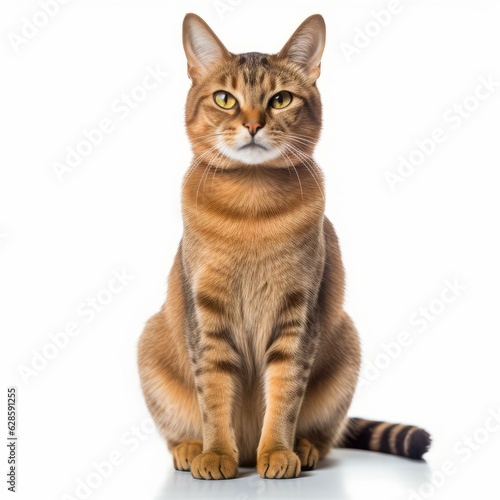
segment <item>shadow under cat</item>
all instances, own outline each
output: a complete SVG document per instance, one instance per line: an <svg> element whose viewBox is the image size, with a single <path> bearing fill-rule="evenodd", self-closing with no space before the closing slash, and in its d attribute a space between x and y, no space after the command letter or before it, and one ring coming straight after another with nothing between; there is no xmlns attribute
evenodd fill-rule
<svg viewBox="0 0 500 500"><path fill-rule="evenodd" d="M309 499L320 500L324 499L347 500L363 498L390 500L399 500L409 497L409 489L416 489L427 480L431 472L429 465L424 460L416 461L384 454L354 450L335 449L320 462L316 470L303 472L299 478L283 481L273 481L260 478L253 468L240 468L238 479L231 481L193 481L191 474L169 469L166 482L154 500L224 499L239 500L270 499Z"/></svg>

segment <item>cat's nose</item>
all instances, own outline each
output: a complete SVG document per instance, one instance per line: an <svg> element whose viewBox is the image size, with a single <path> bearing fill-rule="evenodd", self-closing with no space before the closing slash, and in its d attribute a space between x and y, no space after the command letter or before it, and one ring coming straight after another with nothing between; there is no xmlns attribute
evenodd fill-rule
<svg viewBox="0 0 500 500"><path fill-rule="evenodd" d="M250 134L252 137L255 136L258 131L259 130L263 127L262 126L259 122L254 121L250 121L244 124L244 125L248 130Z"/></svg>

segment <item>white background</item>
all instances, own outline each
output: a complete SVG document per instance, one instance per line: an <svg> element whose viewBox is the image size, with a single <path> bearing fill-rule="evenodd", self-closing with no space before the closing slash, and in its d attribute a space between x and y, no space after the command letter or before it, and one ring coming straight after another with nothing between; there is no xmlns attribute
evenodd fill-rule
<svg viewBox="0 0 500 500"><path fill-rule="evenodd" d="M473 95L481 77L500 82L499 1L402 1L396 15L349 61L343 50L389 2L231 0L234 5L221 15L211 1L72 0L16 52L11 39L41 9L35 0L2 1L0 17L1 90L0 271L2 386L18 386L18 497L24 499L84 498L75 492L77 484L95 471L93 464L121 454L121 463L87 496L92 499L141 498L273 498L406 499L448 460L455 466L439 488L421 490L422 498L491 498L497 490L499 431L481 432L490 411L499 411L498 314L500 272L498 261L500 86L456 127L446 119L451 109ZM160 308L164 298L166 277L181 236L180 185L191 156L183 125L183 109L189 84L181 41L182 17L191 10L205 18L232 52L278 51L301 21L312 13L324 14L329 36L318 84L324 101L324 132L315 156L327 175L327 213L338 231L347 273L347 308L361 332L366 366L383 362L383 346L405 331L414 340L357 394L350 413L364 417L420 424L431 432L435 440L426 464L362 452L334 451L321 470L294 481L261 481L247 471L240 480L215 483L195 481L188 474L174 473L164 442L149 427L136 369L136 344L145 321ZM397 170L400 155L406 157L437 128L443 128L447 139L392 192L384 173ZM75 169L58 179L52 167L106 117L115 127ZM26 380L19 375L19 366L31 367L32 358L72 321L81 331L47 365ZM169 73L156 88L138 96L145 98L126 116L116 111L116 101L140 84L150 66ZM88 297L103 297L114 270L134 277L92 320L82 312ZM456 280L465 288L451 304L438 303L446 280ZM419 331L412 316L431 303L438 314ZM473 433L480 443L468 455L462 440ZM4 395L0 434L6 436L6 399ZM2 478L7 468L7 448L2 444ZM145 421L140 441L131 435Z"/></svg>

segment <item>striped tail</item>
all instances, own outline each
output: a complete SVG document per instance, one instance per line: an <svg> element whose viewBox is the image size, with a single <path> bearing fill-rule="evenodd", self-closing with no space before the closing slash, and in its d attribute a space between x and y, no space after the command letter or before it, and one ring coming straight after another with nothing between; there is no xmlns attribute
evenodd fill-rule
<svg viewBox="0 0 500 500"><path fill-rule="evenodd" d="M431 438L428 432L416 426L397 424L354 418L349 418L345 437L341 447L346 448L353 448L397 455L413 459L421 459L424 454L428 451L431 443Z"/></svg>

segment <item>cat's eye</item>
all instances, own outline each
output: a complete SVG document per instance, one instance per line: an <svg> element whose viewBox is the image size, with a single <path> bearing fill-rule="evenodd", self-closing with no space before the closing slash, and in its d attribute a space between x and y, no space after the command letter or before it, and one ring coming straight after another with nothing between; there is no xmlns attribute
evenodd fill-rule
<svg viewBox="0 0 500 500"><path fill-rule="evenodd" d="M271 107L275 109L282 109L288 106L289 106L292 101L292 94L286 91L281 91L272 97L270 103Z"/></svg>
<svg viewBox="0 0 500 500"><path fill-rule="evenodd" d="M235 97L231 94L227 92L223 91L216 91L213 96L215 103L220 107L227 110L232 109L237 105L237 101Z"/></svg>

